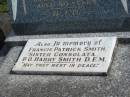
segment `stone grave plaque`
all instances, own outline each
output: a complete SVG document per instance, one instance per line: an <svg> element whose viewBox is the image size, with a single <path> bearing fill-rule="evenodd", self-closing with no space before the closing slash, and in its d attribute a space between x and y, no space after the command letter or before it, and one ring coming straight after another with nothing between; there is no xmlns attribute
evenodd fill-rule
<svg viewBox="0 0 130 97"><path fill-rule="evenodd" d="M17 34L37 34L54 33L81 32L86 32L93 31L91 32L104 31L116 31L120 29L122 30L123 28L125 29L129 28L130 24L129 19L130 21L130 12L129 14L130 6L130 0L8 0L9 8L9 14L10 14L14 32Z"/></svg>
<svg viewBox="0 0 130 97"><path fill-rule="evenodd" d="M12 70L14 73L39 74L85 74L107 74L108 70L108 69L110 66L112 59L113 52L116 44L116 37L91 37L87 38L69 38L49 39L29 39L21 54L18 60Z"/></svg>

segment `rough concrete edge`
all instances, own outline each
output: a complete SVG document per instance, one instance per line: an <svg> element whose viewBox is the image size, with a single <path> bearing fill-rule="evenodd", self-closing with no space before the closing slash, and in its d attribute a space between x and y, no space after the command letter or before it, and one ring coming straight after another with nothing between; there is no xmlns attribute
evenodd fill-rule
<svg viewBox="0 0 130 97"><path fill-rule="evenodd" d="M24 43L26 43L28 39L41 39L56 38L63 38L68 37L66 38L70 38L74 37L72 38L87 37L117 37L120 44L121 43L130 43L130 32L106 32L102 33L103 32L99 33L80 33L66 34L55 34L41 35L28 35L18 36L16 35L8 36L5 41L6 44L12 47L13 46L22 46L26 44Z"/></svg>

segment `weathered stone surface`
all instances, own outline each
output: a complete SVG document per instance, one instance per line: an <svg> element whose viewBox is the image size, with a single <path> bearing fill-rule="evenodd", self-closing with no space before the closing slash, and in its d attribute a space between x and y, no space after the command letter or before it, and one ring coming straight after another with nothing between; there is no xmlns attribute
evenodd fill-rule
<svg viewBox="0 0 130 97"><path fill-rule="evenodd" d="M25 45L26 41L28 41L30 39L41 39L56 38L63 38L67 37L69 38L76 37L74 38L85 37L118 37L119 39L119 40L127 42L129 42L130 36L130 32L112 32L114 33L108 32L99 32L95 33L84 33L72 34L74 33L68 34L56 34L42 35L20 35L22 36L16 35L7 37L5 41L10 44L7 44L11 46L18 44L16 45Z"/></svg>
<svg viewBox="0 0 130 97"><path fill-rule="evenodd" d="M55 33L67 33L74 32L74 33L78 32L82 32L95 31L93 32L100 31L107 31L128 30L130 25L130 16L129 12L130 6L130 1L128 0L101 0L61 0L34 0L8 0L10 12L10 14L13 25L14 30L16 34L34 34Z"/></svg>

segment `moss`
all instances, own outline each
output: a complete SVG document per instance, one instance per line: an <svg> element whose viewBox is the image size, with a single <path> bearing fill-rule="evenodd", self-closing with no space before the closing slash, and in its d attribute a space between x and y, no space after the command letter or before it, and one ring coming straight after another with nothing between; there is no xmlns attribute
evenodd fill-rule
<svg viewBox="0 0 130 97"><path fill-rule="evenodd" d="M0 0L0 12L7 12L7 1L5 0Z"/></svg>

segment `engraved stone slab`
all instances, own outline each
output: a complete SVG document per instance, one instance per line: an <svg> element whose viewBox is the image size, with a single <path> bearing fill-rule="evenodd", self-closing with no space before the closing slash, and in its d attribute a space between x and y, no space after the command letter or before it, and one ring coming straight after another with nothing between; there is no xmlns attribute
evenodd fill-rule
<svg viewBox="0 0 130 97"><path fill-rule="evenodd" d="M9 12L13 26L13 29L16 34L34 34L55 33L60 33L75 32L102 31L116 31L120 29L127 28L129 29L130 24L129 20L130 16L129 10L130 12L130 1L128 0L8 0L9 10Z"/></svg>
<svg viewBox="0 0 130 97"><path fill-rule="evenodd" d="M25 73L30 74L28 73L37 74L67 74L65 73L74 74L100 74L104 73L107 74L108 70L109 67L112 60L112 57L113 53L116 43L116 37L90 37L88 38L68 38L48 39L34 39L28 40L28 41L24 49L15 65L12 70L15 73Z"/></svg>

